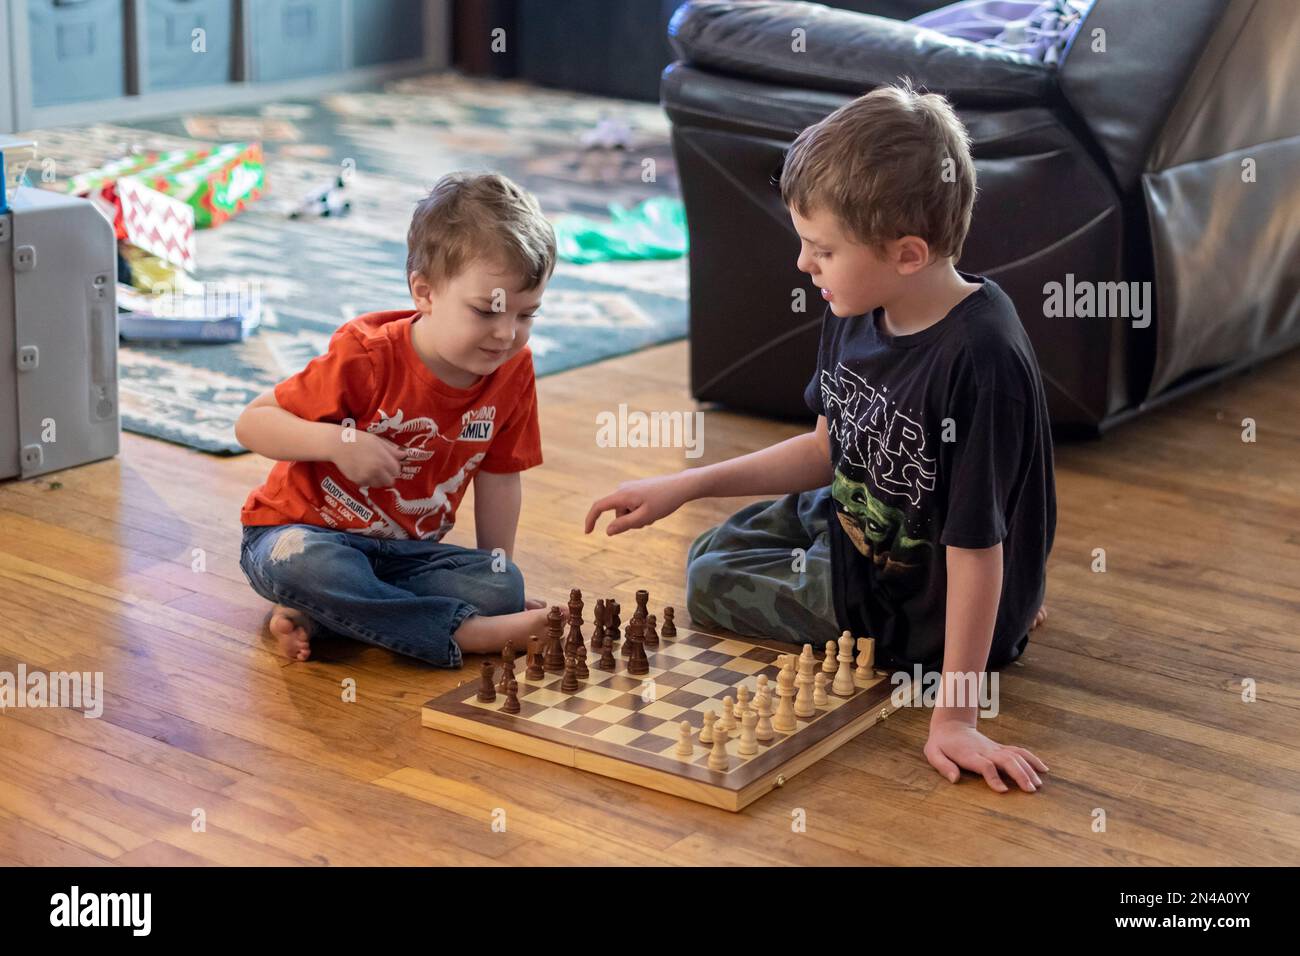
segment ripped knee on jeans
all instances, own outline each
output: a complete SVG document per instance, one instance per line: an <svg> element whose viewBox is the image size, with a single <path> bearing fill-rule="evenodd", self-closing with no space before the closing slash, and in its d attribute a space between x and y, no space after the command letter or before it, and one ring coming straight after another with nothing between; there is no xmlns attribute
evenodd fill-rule
<svg viewBox="0 0 1300 956"><path fill-rule="evenodd" d="M304 551L306 542L307 534L305 530L300 528L291 528L278 534L272 544L268 559L275 563L286 561Z"/></svg>

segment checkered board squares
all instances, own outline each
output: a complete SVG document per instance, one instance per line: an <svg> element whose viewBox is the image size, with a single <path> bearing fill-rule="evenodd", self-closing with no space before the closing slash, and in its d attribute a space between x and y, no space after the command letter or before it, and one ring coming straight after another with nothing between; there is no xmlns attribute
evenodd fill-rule
<svg viewBox="0 0 1300 956"><path fill-rule="evenodd" d="M724 697L736 698L740 687L748 688L752 703L763 675L775 691L780 653L796 654L800 648L766 642L752 642L679 630L679 635L647 650L650 672L640 677L626 673L626 660L616 651L617 668L613 674L594 667L597 656L588 655L589 676L573 694L559 691L562 674L548 673L538 680L526 680L523 658L516 661L520 713L513 715L502 713L503 694L487 704L477 700L477 677L424 705L424 725L634 782L735 810L798 771L891 711L889 683L880 674L857 684L852 697L841 698L828 691L828 702L808 718L796 718L796 729L757 743L757 753L746 756L739 753L739 728L727 739L728 768L718 772L707 767L711 748L697 739L707 711L722 713ZM681 721L692 726L694 751L689 757L676 754Z"/></svg>

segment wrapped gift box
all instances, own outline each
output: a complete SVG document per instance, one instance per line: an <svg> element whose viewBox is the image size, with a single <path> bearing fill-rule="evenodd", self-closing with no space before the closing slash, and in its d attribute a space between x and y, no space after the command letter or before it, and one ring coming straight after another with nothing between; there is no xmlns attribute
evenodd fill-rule
<svg viewBox="0 0 1300 956"><path fill-rule="evenodd" d="M127 177L117 181L117 197L121 208L125 239L133 245L191 272L195 269L195 215L192 207L181 201L151 188L135 178Z"/></svg>
<svg viewBox="0 0 1300 956"><path fill-rule="evenodd" d="M129 177L152 191L191 207L195 229L211 228L219 225L242 210L266 191L266 181L262 151L259 143L231 143L209 148L140 153L118 160L70 180L69 192L99 200L115 210L112 218L120 238L128 238L119 183Z"/></svg>

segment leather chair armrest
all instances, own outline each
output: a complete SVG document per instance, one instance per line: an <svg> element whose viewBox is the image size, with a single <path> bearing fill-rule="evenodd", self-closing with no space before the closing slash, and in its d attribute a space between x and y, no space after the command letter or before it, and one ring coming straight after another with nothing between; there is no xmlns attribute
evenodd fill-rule
<svg viewBox="0 0 1300 956"><path fill-rule="evenodd" d="M959 106L1013 106L1044 103L1056 85L1056 70L1032 58L960 40L901 21L791 0L692 0L677 10L669 26L669 39L680 59L692 66L792 86L856 94L906 78L929 91L943 94ZM803 30L802 49L796 49L796 29Z"/></svg>

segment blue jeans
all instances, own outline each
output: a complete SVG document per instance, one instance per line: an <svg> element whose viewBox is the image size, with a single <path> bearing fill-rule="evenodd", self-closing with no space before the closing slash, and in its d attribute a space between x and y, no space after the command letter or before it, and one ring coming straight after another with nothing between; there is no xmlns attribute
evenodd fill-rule
<svg viewBox="0 0 1300 956"><path fill-rule="evenodd" d="M466 618L475 613L495 615L524 610L524 582L518 567L503 557L496 560L491 552L424 540L381 539L307 524L244 526L240 564L253 590L269 601L298 610L328 630L442 667L461 667L462 654L452 635Z"/></svg>

